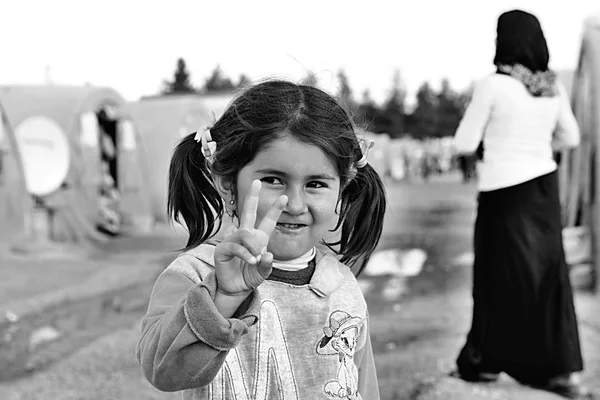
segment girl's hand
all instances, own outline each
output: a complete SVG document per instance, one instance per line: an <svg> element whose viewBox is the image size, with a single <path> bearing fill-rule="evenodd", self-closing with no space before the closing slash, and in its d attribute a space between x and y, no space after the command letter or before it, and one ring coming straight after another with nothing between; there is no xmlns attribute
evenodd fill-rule
<svg viewBox="0 0 600 400"><path fill-rule="evenodd" d="M246 198L240 220L240 226L238 230L227 237L216 246L214 257L217 282L217 288L221 293L231 296L246 296L269 276L272 270L273 255L266 251L271 235L275 228L279 218L288 201L287 196L281 196L276 200L260 222L257 228L255 228L261 185L261 181L255 180L252 184L250 192Z"/></svg>

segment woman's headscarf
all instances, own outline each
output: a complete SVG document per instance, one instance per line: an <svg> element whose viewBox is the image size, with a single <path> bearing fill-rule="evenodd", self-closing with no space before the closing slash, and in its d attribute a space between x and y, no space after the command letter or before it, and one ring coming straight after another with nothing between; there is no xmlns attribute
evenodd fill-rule
<svg viewBox="0 0 600 400"><path fill-rule="evenodd" d="M531 14L520 10L514 10L503 13L498 19L496 49L494 63L498 68L498 72L510 75L524 84L531 95L538 97L554 96L558 93L556 83L556 76L554 72L548 70L549 54L547 43L540 24L537 18Z"/></svg>
<svg viewBox="0 0 600 400"><path fill-rule="evenodd" d="M497 29L496 52L494 60L495 65L511 65L519 64L529 69L534 73L539 71L543 72L548 71L549 53L545 37L538 19L532 14L519 10L514 10L502 13L498 19Z"/></svg>

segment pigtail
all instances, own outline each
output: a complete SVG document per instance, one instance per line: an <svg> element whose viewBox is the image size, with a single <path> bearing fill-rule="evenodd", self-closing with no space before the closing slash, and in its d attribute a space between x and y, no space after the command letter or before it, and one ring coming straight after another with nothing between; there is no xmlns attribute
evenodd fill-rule
<svg viewBox="0 0 600 400"><path fill-rule="evenodd" d="M202 146L194 140L195 132L184 138L176 147L171 158L169 174L167 208L169 217L180 223L182 217L189 232L189 238L185 250L195 247L214 235L220 230L224 207L222 199L215 188L211 174L205 158L202 152Z"/></svg>
<svg viewBox="0 0 600 400"><path fill-rule="evenodd" d="M368 164L358 169L355 177L347 184L342 193L342 201L340 213L344 220L338 221L341 225L341 234L340 241L336 243L339 247L338 253L342 255L340 261L351 267L357 277L367 264L381 237L386 207L386 197L384 185L380 177L373 167Z"/></svg>

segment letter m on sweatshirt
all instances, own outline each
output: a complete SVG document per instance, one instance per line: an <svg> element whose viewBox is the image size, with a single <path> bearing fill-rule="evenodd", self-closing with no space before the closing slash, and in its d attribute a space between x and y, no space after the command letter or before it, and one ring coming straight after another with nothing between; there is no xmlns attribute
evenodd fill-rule
<svg viewBox="0 0 600 400"><path fill-rule="evenodd" d="M278 398L287 400L299 398L296 381L284 332L279 315L274 303L270 301L264 301L261 306L259 324L253 354L248 354L249 348L239 347L230 351L222 368L211 384L209 390L209 398L213 400L229 400L271 399ZM250 374L253 374L250 381Z"/></svg>

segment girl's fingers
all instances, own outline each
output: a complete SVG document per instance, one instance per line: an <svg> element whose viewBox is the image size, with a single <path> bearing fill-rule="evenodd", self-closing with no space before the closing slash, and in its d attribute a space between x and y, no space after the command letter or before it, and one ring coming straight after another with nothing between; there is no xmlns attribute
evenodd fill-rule
<svg viewBox="0 0 600 400"><path fill-rule="evenodd" d="M244 269L244 281L246 285L250 288L255 289L265 281L271 273L272 267L273 257L271 253L265 253L262 259L259 263L256 268L252 268Z"/></svg>
<svg viewBox="0 0 600 400"><path fill-rule="evenodd" d="M268 244L269 237L262 232L257 231L251 232L244 230L240 230L234 239L236 239L251 253L257 257L261 255Z"/></svg>
<svg viewBox="0 0 600 400"><path fill-rule="evenodd" d="M221 247L223 255L233 257L237 257L250 264L256 264L257 260L255 256L245 247L241 244L234 242L226 241L219 244Z"/></svg>
<svg viewBox="0 0 600 400"><path fill-rule="evenodd" d="M282 195L274 202L262 219L257 229L265 233L270 237L271 233L273 232L280 217L282 212L286 206L288 201L288 196Z"/></svg>
<svg viewBox="0 0 600 400"><path fill-rule="evenodd" d="M245 230L238 230L224 239L223 243L234 243L240 245L244 248L259 261L266 250L268 244L269 238L264 232L256 230L252 232Z"/></svg>
<svg viewBox="0 0 600 400"><path fill-rule="evenodd" d="M255 227L259 198L261 187L261 181L257 180L254 180L251 185L250 192L246 197L244 202L244 206L240 218L240 222L239 229L245 229L251 232Z"/></svg>

